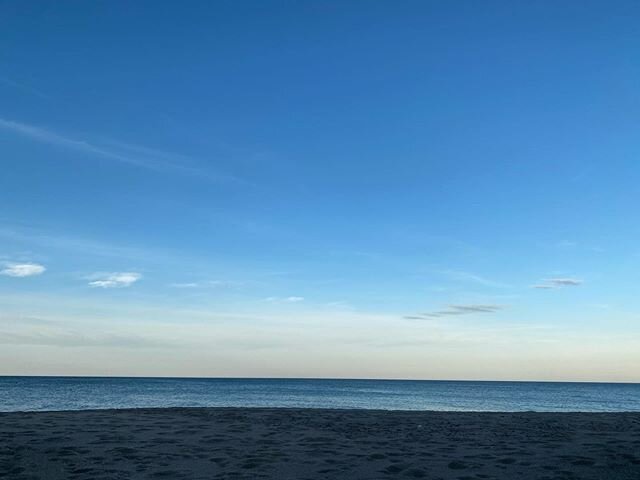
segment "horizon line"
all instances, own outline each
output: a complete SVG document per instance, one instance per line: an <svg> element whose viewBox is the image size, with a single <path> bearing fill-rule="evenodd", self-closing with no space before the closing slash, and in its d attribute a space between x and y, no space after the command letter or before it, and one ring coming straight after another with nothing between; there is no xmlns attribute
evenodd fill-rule
<svg viewBox="0 0 640 480"><path fill-rule="evenodd" d="M410 382L466 382L470 383L474 382L479 383L566 383L589 384L611 384L640 385L640 380L636 381L577 380L508 380L466 379L426 379L404 378L374 378L370 377L366 378L316 377L270 377L264 376L260 377L244 376L167 376L155 375L151 376L137 375L59 375L51 374L39 375L35 374L31 375L17 375L0 374L0 379L5 378L76 378L99 379L155 379L178 380L301 380L306 381L310 380L325 381L387 381Z"/></svg>

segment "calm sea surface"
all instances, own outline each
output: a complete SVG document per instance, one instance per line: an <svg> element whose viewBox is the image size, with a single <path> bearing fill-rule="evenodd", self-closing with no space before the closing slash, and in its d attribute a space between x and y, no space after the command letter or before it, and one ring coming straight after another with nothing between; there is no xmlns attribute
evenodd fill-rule
<svg viewBox="0 0 640 480"><path fill-rule="evenodd" d="M288 407L349 408L421 410L513 411L640 411L640 384L443 381L363 380L251 379L123 378L75 377L0 377L0 411L104 409L111 408L193 406Z"/></svg>

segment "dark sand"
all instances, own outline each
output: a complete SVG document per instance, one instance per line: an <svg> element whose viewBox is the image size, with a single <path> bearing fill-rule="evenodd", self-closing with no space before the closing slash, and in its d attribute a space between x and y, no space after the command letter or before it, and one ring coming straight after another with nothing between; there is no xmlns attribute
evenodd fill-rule
<svg viewBox="0 0 640 480"><path fill-rule="evenodd" d="M5 479L212 479L375 479L398 478L455 479L640 479L640 413L494 413L396 412L356 410L199 408L177 408L0 414L0 478Z"/></svg>

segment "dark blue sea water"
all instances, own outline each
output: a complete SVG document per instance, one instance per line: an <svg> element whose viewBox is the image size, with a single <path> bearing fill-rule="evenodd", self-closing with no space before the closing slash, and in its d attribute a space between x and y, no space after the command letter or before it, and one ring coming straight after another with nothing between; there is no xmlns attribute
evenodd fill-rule
<svg viewBox="0 0 640 480"><path fill-rule="evenodd" d="M517 382L369 380L268 379L127 378L78 377L0 377L0 411L67 410L144 407L211 406L351 408L415 410L503 411L640 411L640 384Z"/></svg>

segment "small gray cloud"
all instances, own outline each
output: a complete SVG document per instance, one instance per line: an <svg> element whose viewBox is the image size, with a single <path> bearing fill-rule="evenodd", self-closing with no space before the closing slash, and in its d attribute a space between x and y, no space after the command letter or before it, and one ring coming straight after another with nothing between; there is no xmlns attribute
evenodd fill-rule
<svg viewBox="0 0 640 480"><path fill-rule="evenodd" d="M417 315L406 316L402 318L415 320L420 318L421 320L435 318L483 313L494 313L503 309L505 306L492 304L459 304L455 305L449 305L446 309L429 312L424 312Z"/></svg>
<svg viewBox="0 0 640 480"><path fill-rule="evenodd" d="M583 284L582 280L571 278L551 278L546 281L554 285L563 286L577 286Z"/></svg>
<svg viewBox="0 0 640 480"><path fill-rule="evenodd" d="M554 289L566 287L577 286L581 285L583 282L582 280L574 278L560 277L546 279L541 283L535 284L530 288L541 289Z"/></svg>
<svg viewBox="0 0 640 480"><path fill-rule="evenodd" d="M450 306L450 311L457 312L457 314L476 313L488 313L495 312L504 308L500 305L472 304L470 305L454 305Z"/></svg>

